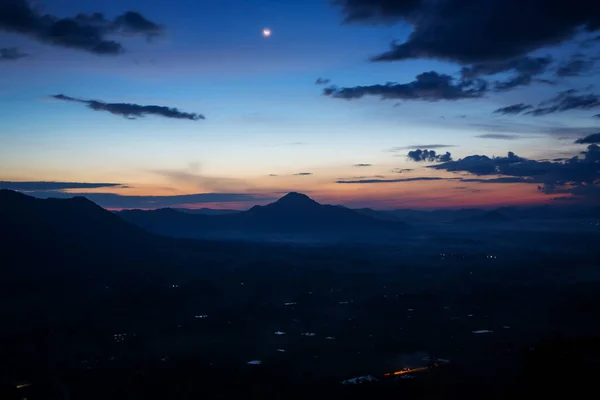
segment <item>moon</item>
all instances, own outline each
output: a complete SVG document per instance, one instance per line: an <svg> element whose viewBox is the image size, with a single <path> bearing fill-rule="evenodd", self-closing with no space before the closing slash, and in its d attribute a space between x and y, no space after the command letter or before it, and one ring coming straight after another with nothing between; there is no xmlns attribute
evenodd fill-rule
<svg viewBox="0 0 600 400"><path fill-rule="evenodd" d="M272 32L271 33L271 29L267 28L264 28L262 32L262 35L265 37L270 37Z"/></svg>

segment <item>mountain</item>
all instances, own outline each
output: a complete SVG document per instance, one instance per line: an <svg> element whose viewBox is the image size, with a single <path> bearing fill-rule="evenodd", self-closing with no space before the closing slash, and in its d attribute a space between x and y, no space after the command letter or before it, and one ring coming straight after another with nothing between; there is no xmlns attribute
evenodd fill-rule
<svg viewBox="0 0 600 400"><path fill-rule="evenodd" d="M399 222L400 221L404 222L405 220L396 215L395 215L393 211L382 211L374 210L370 208L361 208L359 209L353 209L354 211L359 213L376 219Z"/></svg>
<svg viewBox="0 0 600 400"><path fill-rule="evenodd" d="M205 208L195 209L179 208L175 208L174 210L189 214L212 215L220 215L233 214L241 212L240 210L222 209L215 209Z"/></svg>
<svg viewBox="0 0 600 400"><path fill-rule="evenodd" d="M453 223L466 224L494 224L508 222L512 221L513 219L502 213L496 210L493 210L479 215L469 216L461 218L456 219Z"/></svg>
<svg viewBox="0 0 600 400"><path fill-rule="evenodd" d="M206 215L190 214L171 209L165 209L150 211L133 210L121 212L117 214L127 221L152 232L175 237L209 237L246 238L250 239L265 238L274 239L282 235L288 238L300 235L305 238L334 237L355 237L375 233L399 233L406 227L405 223L388 221L374 218L344 207L320 204L304 194L293 192L284 196L275 202L264 206L255 206L248 211L224 215Z"/></svg>

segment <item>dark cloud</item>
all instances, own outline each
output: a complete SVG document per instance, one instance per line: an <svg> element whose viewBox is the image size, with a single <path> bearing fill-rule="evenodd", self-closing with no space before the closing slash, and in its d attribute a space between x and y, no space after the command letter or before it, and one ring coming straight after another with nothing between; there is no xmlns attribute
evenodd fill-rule
<svg viewBox="0 0 600 400"><path fill-rule="evenodd" d="M371 164L355 164L352 166L357 167L370 167L373 165Z"/></svg>
<svg viewBox="0 0 600 400"><path fill-rule="evenodd" d="M0 48L0 62L5 61L14 61L23 58L28 57L29 55L21 52L19 48L13 47L9 47L11 48Z"/></svg>
<svg viewBox="0 0 600 400"><path fill-rule="evenodd" d="M467 172L477 175L501 175L495 183L500 183L499 179L505 179L504 183L512 183L519 182L539 184L539 190L544 193L568 193L581 196L586 192L582 188L597 187L600 183L600 147L594 143L587 147L587 151L581 152L582 157L573 157L564 161L556 162L531 160L520 157L509 151L507 157L490 157L479 155L473 155L458 160L428 167L438 170L443 170L451 172ZM462 178L464 182L476 181L469 178ZM494 183L487 179L487 183Z"/></svg>
<svg viewBox="0 0 600 400"><path fill-rule="evenodd" d="M413 171L413 169L402 168L396 168L392 170L392 172L397 173L404 173Z"/></svg>
<svg viewBox="0 0 600 400"><path fill-rule="evenodd" d="M177 109L163 106L149 105L142 105L127 103L107 103L95 100L86 100L59 94L51 97L59 100L75 102L86 104L89 108L95 111L105 111L113 114L122 116L128 119L135 119L149 115L159 115L167 118L195 120L205 119L204 115L200 114L183 112Z"/></svg>
<svg viewBox="0 0 600 400"><path fill-rule="evenodd" d="M462 64L472 64L491 61L516 59L543 47L554 45L573 38L581 30L594 31L600 29L600 9L595 2L588 0L495 0L480 1L448 0L443 1L395 0L335 0L334 3L340 6L347 22L386 23L401 21L412 25L413 31L404 43L393 43L391 50L374 58L375 61L389 61L416 58L431 58L455 61Z"/></svg>
<svg viewBox="0 0 600 400"><path fill-rule="evenodd" d="M491 133L487 133L489 134L484 134L475 136L476 138L487 139L508 140L514 140L521 139L524 137L517 135L511 134Z"/></svg>
<svg viewBox="0 0 600 400"><path fill-rule="evenodd" d="M137 12L129 11L116 18L113 24L114 29L122 31L123 33L132 34L138 34L147 36L149 38L160 35L164 33L164 28L160 25L148 20L144 16Z"/></svg>
<svg viewBox="0 0 600 400"><path fill-rule="evenodd" d="M391 179L388 180L382 179L372 179L350 180L339 180L335 183L342 184L364 184L387 183L411 182L416 181L429 181L448 180L459 179L457 178L451 178L429 177L417 177L413 178Z"/></svg>
<svg viewBox="0 0 600 400"><path fill-rule="evenodd" d="M455 145L437 144L427 144L423 145L422 144L418 145L406 146L398 147L394 147L387 150L387 151L391 152L395 152L399 151L417 149L421 148L434 149L447 148L456 147Z"/></svg>
<svg viewBox="0 0 600 400"><path fill-rule="evenodd" d="M333 86L324 89L323 94L329 96L336 98L349 100L361 98L365 96L376 96L382 99L435 101L442 100L456 100L482 97L485 93L487 89L487 83L479 79L470 79L457 81L449 75L444 74L440 74L434 71L420 73L414 81L405 84L393 83L388 83L384 85L359 86L353 87L340 88Z"/></svg>
<svg viewBox="0 0 600 400"><path fill-rule="evenodd" d="M466 79L471 79L483 76L488 76L503 73L512 73L512 76L503 81L495 81L493 88L497 91L505 91L513 89L520 86L526 86L534 82L535 77L545 72L552 62L552 58L548 56L544 57L538 57L525 56L506 60L495 60L478 63L462 68L461 75Z"/></svg>
<svg viewBox="0 0 600 400"><path fill-rule="evenodd" d="M593 117L600 118L600 114L597 114Z"/></svg>
<svg viewBox="0 0 600 400"><path fill-rule="evenodd" d="M583 138L578 139L574 142L577 144L587 144L600 143L600 133L596 133L587 136Z"/></svg>
<svg viewBox="0 0 600 400"><path fill-rule="evenodd" d="M0 5L0 30L27 36L43 43L80 50L101 55L124 53L123 45L112 38L117 34L141 35L150 38L164 32L162 27L148 20L137 12L129 11L111 21L101 13L85 14L79 14L74 17L62 18L49 14L42 13L28 0L1 0Z"/></svg>
<svg viewBox="0 0 600 400"><path fill-rule="evenodd" d="M409 151L407 156L409 160L417 162L447 162L452 160L451 154L448 151L444 154L436 154L435 150L421 149L418 149Z"/></svg>
<svg viewBox="0 0 600 400"><path fill-rule="evenodd" d="M318 78L315 82L316 85L326 85L330 83L331 81L330 79L322 78Z"/></svg>
<svg viewBox="0 0 600 400"><path fill-rule="evenodd" d="M72 189L90 189L95 188L118 187L123 187L123 185L119 183L95 183L73 182L69 182L27 181L23 182L7 181L0 181L0 189L5 189L19 191L58 191Z"/></svg>
<svg viewBox="0 0 600 400"><path fill-rule="evenodd" d="M528 179L520 177L501 177L499 178L482 179L476 178L464 178L460 179L461 182L470 183L498 183L502 184L523 183L532 183Z"/></svg>
<svg viewBox="0 0 600 400"><path fill-rule="evenodd" d="M275 174L270 174L267 176L272 177L276 177L279 175Z"/></svg>
<svg viewBox="0 0 600 400"><path fill-rule="evenodd" d="M30 194L36 197L43 198L55 197L58 198L70 198L76 196L83 196L103 207L114 209L128 209L143 208L150 209L181 206L190 204L209 203L248 202L254 203L263 201L274 200L274 198L260 195L239 193L207 193L183 195L163 196L128 196L109 193L78 193L74 194L57 191L31 192Z"/></svg>
<svg viewBox="0 0 600 400"><path fill-rule="evenodd" d="M333 3L341 7L345 17L345 22L394 22L417 10L421 4L423 0L406 0L396 1L382 0L378 1L364 0L333 0Z"/></svg>
<svg viewBox="0 0 600 400"><path fill-rule="evenodd" d="M587 110L600 107L600 96L595 94L577 94L577 90L571 89L560 93L553 98L540 104L538 107L526 113L527 114L535 116L541 116L555 113L579 109L580 110Z"/></svg>
<svg viewBox="0 0 600 400"><path fill-rule="evenodd" d="M516 115L533 108L533 106L531 105L526 104L522 103L518 103L510 106L500 108L495 110L494 112L495 114L512 115Z"/></svg>
<svg viewBox="0 0 600 400"><path fill-rule="evenodd" d="M591 71L593 69L596 59L588 59L579 57L575 57L570 60L562 64L557 68L556 75L560 77L572 77L579 76Z"/></svg>
<svg viewBox="0 0 600 400"><path fill-rule="evenodd" d="M461 73L462 76L469 79L484 76L495 75L500 73L513 72L518 76L535 76L541 74L546 71L549 66L552 62L551 56L541 57L522 56L517 58L505 60L495 60L478 63L462 68Z"/></svg>
<svg viewBox="0 0 600 400"><path fill-rule="evenodd" d="M313 173L307 172L301 172L299 173L295 173L294 176L306 176L313 175Z"/></svg>

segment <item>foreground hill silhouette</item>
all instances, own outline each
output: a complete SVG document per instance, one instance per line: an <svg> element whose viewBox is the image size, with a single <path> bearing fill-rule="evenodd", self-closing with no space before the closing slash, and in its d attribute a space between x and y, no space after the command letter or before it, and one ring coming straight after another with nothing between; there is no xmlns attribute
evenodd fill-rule
<svg viewBox="0 0 600 400"><path fill-rule="evenodd" d="M273 203L263 206L255 206L248 211L224 215L202 215L185 213L172 209L162 209L150 211L134 210L123 211L117 214L127 221L151 232L169 236L194 238L213 237L220 237L257 239L298 238L310 239L358 237L377 234L392 234L404 232L407 225L399 221L388 221L372 217L341 206L322 205L303 194L292 192Z"/></svg>

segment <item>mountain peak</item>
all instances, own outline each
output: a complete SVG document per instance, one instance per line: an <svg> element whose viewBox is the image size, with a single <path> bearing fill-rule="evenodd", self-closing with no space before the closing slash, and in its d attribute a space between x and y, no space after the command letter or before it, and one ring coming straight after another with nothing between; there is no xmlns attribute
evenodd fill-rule
<svg viewBox="0 0 600 400"><path fill-rule="evenodd" d="M275 202L275 204L290 206L296 207L300 207L308 205L312 205L319 204L308 196L304 194L296 192L290 192Z"/></svg>

